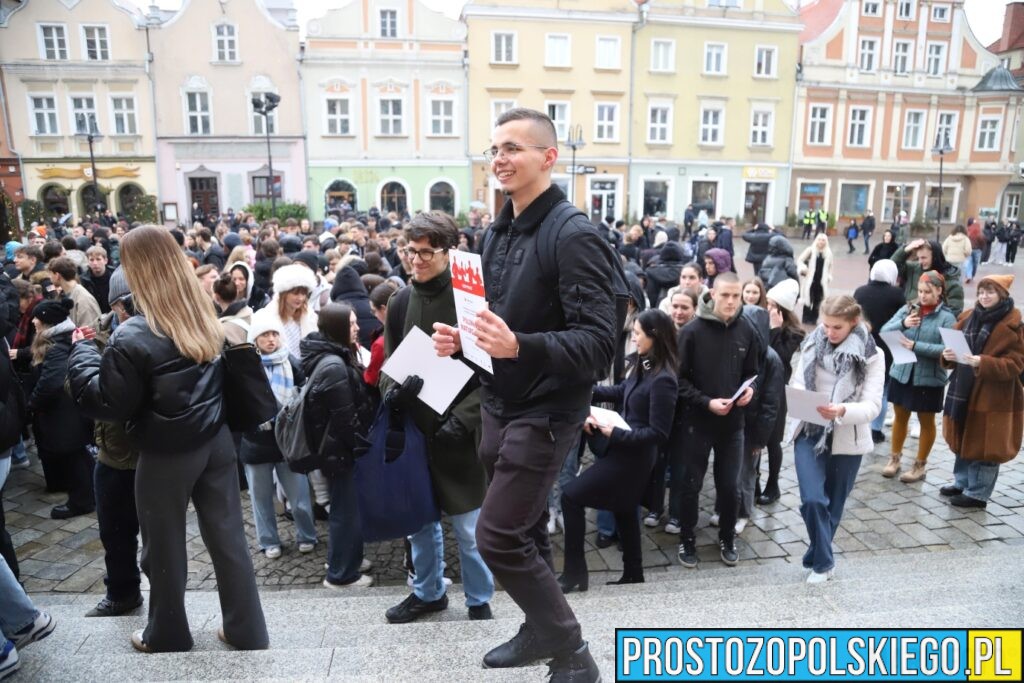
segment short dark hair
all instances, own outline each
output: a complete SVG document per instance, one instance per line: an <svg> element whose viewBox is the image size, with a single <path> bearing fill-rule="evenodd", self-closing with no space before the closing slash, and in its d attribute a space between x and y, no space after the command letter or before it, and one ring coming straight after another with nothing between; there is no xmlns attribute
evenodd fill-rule
<svg viewBox="0 0 1024 683"><path fill-rule="evenodd" d="M22 255L34 258L38 262L43 260L43 252L39 247L32 245L24 245L15 249L15 255Z"/></svg>
<svg viewBox="0 0 1024 683"><path fill-rule="evenodd" d="M70 235L66 235L60 239L60 243L64 249L69 251L78 249L77 243L74 237Z"/></svg>
<svg viewBox="0 0 1024 683"><path fill-rule="evenodd" d="M442 211L435 211L422 212L414 216L405 230L405 237L409 242L427 239L432 247L450 249L455 248L458 243L458 228L453 218Z"/></svg>
<svg viewBox="0 0 1024 683"><path fill-rule="evenodd" d="M48 262L61 256L64 250L63 244L55 240L49 240L43 245L42 249L44 261Z"/></svg>
<svg viewBox="0 0 1024 683"><path fill-rule="evenodd" d="M550 143L550 147L557 147L558 140L556 129L550 117L543 112L523 107L517 107L508 110L499 115L495 122L496 127L501 126L512 121L526 120L531 121L541 126Z"/></svg>
<svg viewBox="0 0 1024 683"><path fill-rule="evenodd" d="M388 280L374 287L370 293L369 297L371 305L374 309L378 309L387 305L388 301L398 288L396 283L392 280Z"/></svg>
<svg viewBox="0 0 1024 683"><path fill-rule="evenodd" d="M50 272L60 275L62 279L72 281L77 280L78 276L78 272L77 267L73 261L67 257L58 257L49 261L47 268Z"/></svg>

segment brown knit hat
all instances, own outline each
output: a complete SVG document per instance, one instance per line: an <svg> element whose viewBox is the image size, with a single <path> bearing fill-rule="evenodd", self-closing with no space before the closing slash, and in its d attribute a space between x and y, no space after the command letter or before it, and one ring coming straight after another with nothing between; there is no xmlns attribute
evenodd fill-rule
<svg viewBox="0 0 1024 683"><path fill-rule="evenodd" d="M1007 296L1008 296L1014 280L1014 275L1010 274L1001 274L997 275L990 275L986 276L979 281L978 286L980 287L986 283L994 286L1001 290Z"/></svg>

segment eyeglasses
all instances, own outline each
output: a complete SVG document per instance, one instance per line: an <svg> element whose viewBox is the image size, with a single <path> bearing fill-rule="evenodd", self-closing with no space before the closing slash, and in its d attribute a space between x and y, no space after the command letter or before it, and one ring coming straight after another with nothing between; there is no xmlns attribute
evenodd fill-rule
<svg viewBox="0 0 1024 683"><path fill-rule="evenodd" d="M445 251L447 251L443 248L416 250L407 247L402 250L406 257L411 261L417 256L424 262L428 262L432 261L435 255Z"/></svg>
<svg viewBox="0 0 1024 683"><path fill-rule="evenodd" d="M516 143L507 143L499 147L491 147L483 152L484 158L490 163L500 156L509 159L513 158L518 154L528 148L532 148L546 150L550 148L548 146L534 145L520 145Z"/></svg>

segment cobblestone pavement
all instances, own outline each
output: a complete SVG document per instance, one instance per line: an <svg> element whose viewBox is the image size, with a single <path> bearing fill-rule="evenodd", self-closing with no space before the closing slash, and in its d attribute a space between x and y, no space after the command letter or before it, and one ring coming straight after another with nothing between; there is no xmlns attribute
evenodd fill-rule
<svg viewBox="0 0 1024 683"><path fill-rule="evenodd" d="M935 551L999 544L1024 544L1024 463L1020 459L1004 465L987 511L964 511L947 505L937 488L951 480L953 457L940 437L930 457L927 480L909 485L879 475L889 450L885 444L865 458L834 545L842 555ZM3 493L7 524L21 562L22 579L30 592L103 592L103 552L94 514L63 521L49 519L49 508L65 500L63 494L46 494L35 454L31 470L13 470ZM806 546L791 451L787 448L781 478L783 497L773 505L756 509L751 523L738 541L741 560L766 562L783 558L798 562ZM318 586L322 580L326 551L327 528L325 522L317 522L321 542L314 553L301 556L294 547L292 524L280 516L278 520L285 553L278 560L267 560L257 549L248 495L243 494L244 517L258 581L261 586ZM194 514L189 512L187 532L189 588L209 590L215 587L212 564L200 537ZM373 573L379 582L394 583L404 581L402 542L368 544L366 554L374 563ZM645 529L644 550L646 567L667 566L675 562L677 539L659 530ZM834 291L847 291L862 283L866 268L863 256L838 255ZM717 561L717 532L707 525L713 490L709 480L704 489L698 541L702 560ZM601 550L589 545L588 564L593 571L621 569L621 556L614 546ZM458 555L450 529L446 529L446 574L458 581ZM910 438L905 449L904 467L909 467L918 442ZM1024 299L1024 284L1017 282L1014 289L1019 301ZM737 254L742 277L749 274L749 267ZM561 534L553 538L556 554L560 553ZM793 244L799 251L803 244L797 239ZM970 301L974 296L973 286L967 293Z"/></svg>

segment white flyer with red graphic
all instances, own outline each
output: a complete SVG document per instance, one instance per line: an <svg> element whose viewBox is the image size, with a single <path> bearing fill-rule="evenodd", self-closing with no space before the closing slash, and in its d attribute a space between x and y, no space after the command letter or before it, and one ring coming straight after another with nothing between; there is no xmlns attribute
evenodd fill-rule
<svg viewBox="0 0 1024 683"><path fill-rule="evenodd" d="M492 358L476 345L475 327L477 314L487 308L482 271L482 263L480 255L468 252L454 250L450 252L450 263L454 296L463 356L481 368L493 374Z"/></svg>

